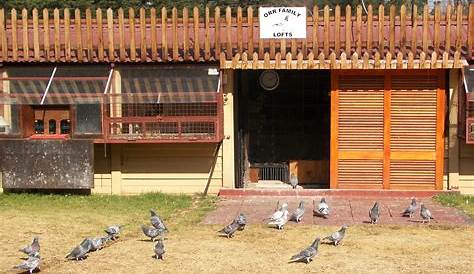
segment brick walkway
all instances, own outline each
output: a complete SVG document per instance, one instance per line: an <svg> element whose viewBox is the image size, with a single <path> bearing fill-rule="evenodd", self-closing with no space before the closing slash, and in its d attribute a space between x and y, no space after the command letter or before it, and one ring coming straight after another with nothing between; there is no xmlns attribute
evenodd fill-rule
<svg viewBox="0 0 474 274"><path fill-rule="evenodd" d="M306 213L301 223L306 224L330 225L355 224L369 223L368 211L377 200L381 205L381 216L379 220L380 224L385 224L408 225L419 224L421 219L419 215L419 205L422 201L431 212L435 220L434 224L469 225L474 224L472 220L462 212L454 208L441 206L429 197L417 197L418 210L412 220L407 217L402 217L400 213L410 204L410 197L356 196L358 197L349 197L337 195L325 195L331 211L328 219L312 216L313 205L312 200L314 197L318 205L321 196L305 197L293 197L243 196L221 197L216 210L208 214L203 222L207 224L227 224L240 212L245 213L250 224L255 223L266 223L264 219L270 216L275 209L278 201L288 203L290 213L296 209L301 200L305 201ZM289 222L290 226L295 222Z"/></svg>

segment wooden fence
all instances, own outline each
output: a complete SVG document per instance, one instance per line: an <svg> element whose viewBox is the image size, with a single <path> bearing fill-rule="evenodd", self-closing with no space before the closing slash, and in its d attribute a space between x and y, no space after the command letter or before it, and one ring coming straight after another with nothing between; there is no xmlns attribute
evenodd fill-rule
<svg viewBox="0 0 474 274"><path fill-rule="evenodd" d="M170 12L166 9L129 9L126 17L124 10L79 10L32 10L31 14L26 10L0 10L0 62L173 62L186 61L211 62L220 60L223 67L242 66L242 57L252 59L275 64L281 60L282 67L289 66L298 67L298 60L304 60L301 66L311 66L311 57L315 63L330 67L353 66L352 59L357 58L357 67L368 68L377 66L377 59L381 59L380 64L386 64L386 58L393 59L395 68L401 57L406 68L412 60L421 60L412 63L430 64L434 60L442 65L460 63L462 58L469 60L473 57L474 23L474 2L467 6L435 6L434 11L430 11L428 6L420 7L414 6L413 13L408 14L404 5L399 8L379 6L375 15L372 6L368 6L366 14L360 5L353 11L348 5L343 16L338 5L333 11L327 6L321 9L316 6L307 12L307 39L260 39L257 9L250 7L244 12L241 7L233 11L228 7L224 9L217 7L212 11L207 7L202 15L198 8L178 10L174 7ZM250 61L245 67L255 67Z"/></svg>

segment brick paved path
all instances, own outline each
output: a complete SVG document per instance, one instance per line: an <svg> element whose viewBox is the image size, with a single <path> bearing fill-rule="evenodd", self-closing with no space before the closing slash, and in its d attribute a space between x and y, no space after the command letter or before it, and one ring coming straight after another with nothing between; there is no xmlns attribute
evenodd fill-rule
<svg viewBox="0 0 474 274"><path fill-rule="evenodd" d="M329 225L356 224L369 223L368 211L376 200L381 204L381 216L379 222L382 224L411 225L420 223L421 218L419 215L419 205L422 201L430 210L435 220L434 224L472 225L474 222L460 210L453 208L441 206L429 197L417 197L418 209L413 219L406 217L402 217L400 213L410 204L410 198L404 197L383 197L379 196L369 197L349 197L334 195L330 195L325 197L331 209L330 217L327 219L312 216L312 210L313 208L312 199L316 200L318 205L321 196L307 197L269 197L257 196L221 197L216 210L208 214L203 222L207 224L227 224L240 212L245 213L249 223L266 223L264 219L271 215L274 210L278 201L288 203L290 213L296 208L301 200L305 201L306 211L302 223L307 224ZM295 223L289 222L290 225Z"/></svg>

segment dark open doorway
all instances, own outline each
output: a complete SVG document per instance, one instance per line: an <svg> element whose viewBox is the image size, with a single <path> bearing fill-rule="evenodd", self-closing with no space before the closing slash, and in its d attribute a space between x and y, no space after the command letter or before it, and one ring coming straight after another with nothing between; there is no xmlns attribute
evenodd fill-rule
<svg viewBox="0 0 474 274"><path fill-rule="evenodd" d="M322 71L282 70L273 72L257 71L237 71L236 123L237 127L236 153L237 157L236 165L236 177L237 187L242 187L248 183L256 183L264 181L287 181L289 174L293 173L298 176L300 184L305 188L329 188L330 126L330 71Z"/></svg>

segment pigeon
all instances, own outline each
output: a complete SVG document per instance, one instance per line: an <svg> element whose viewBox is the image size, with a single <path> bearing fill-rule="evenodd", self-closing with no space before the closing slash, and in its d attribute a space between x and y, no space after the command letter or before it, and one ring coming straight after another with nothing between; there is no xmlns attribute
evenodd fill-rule
<svg viewBox="0 0 474 274"><path fill-rule="evenodd" d="M321 198L320 202L316 210L316 207L314 199L313 202L313 207L314 207L313 211L313 215L325 218L328 218L329 212L329 207L324 197L322 198Z"/></svg>
<svg viewBox="0 0 474 274"><path fill-rule="evenodd" d="M38 253L40 250L39 238L35 236L31 244L20 249L18 250L30 256L33 254Z"/></svg>
<svg viewBox="0 0 474 274"><path fill-rule="evenodd" d="M416 200L417 199L413 198L411 200L411 204L406 208L404 212L402 212L402 216L409 216L409 218L412 218L415 212L417 207Z"/></svg>
<svg viewBox="0 0 474 274"><path fill-rule="evenodd" d="M165 250L164 244L162 239L158 239L156 244L154 248L155 257L156 259L160 259L164 260L164 255L166 251Z"/></svg>
<svg viewBox="0 0 474 274"><path fill-rule="evenodd" d="M238 230L244 230L244 229L246 225L246 216L242 213L241 213L236 217L235 221L239 224L239 226Z"/></svg>
<svg viewBox="0 0 474 274"><path fill-rule="evenodd" d="M369 212L369 216L371 221L371 224L376 224L379 218L380 213L379 208L379 204L380 203L376 202L375 203L372 208L371 208Z"/></svg>
<svg viewBox="0 0 474 274"><path fill-rule="evenodd" d="M288 212L287 207L288 207L287 203L283 203L280 209L275 212L270 218L270 223L269 221L268 225L275 225L277 229L281 230L288 220Z"/></svg>
<svg viewBox="0 0 474 274"><path fill-rule="evenodd" d="M304 201L300 201L298 208L293 212L290 218L292 220L296 221L296 223L299 223L303 217L305 212L304 203Z"/></svg>
<svg viewBox="0 0 474 274"><path fill-rule="evenodd" d="M91 238L87 239L91 242L91 246L90 251L94 251L102 249L111 238L110 236L104 236L106 237L101 237Z"/></svg>
<svg viewBox="0 0 474 274"><path fill-rule="evenodd" d="M315 256L317 255L320 238L316 238L312 244L308 247L297 254L291 257L290 262L304 262L307 264L312 261Z"/></svg>
<svg viewBox="0 0 474 274"><path fill-rule="evenodd" d="M297 189L296 188L298 185L298 180L297 176L292 173L290 176L290 181L289 179L290 185L291 185L293 189Z"/></svg>
<svg viewBox="0 0 474 274"><path fill-rule="evenodd" d="M218 232L218 233L222 233L226 235L228 239L229 238L232 238L234 233L240 228L240 227L239 223L235 220L233 220L232 223L229 224L219 231Z"/></svg>
<svg viewBox="0 0 474 274"><path fill-rule="evenodd" d="M168 232L168 230L163 221L160 217L154 210L150 210L151 217L150 218L151 224L156 228L162 230L166 232Z"/></svg>
<svg viewBox="0 0 474 274"><path fill-rule="evenodd" d="M33 255L35 256L29 256L28 259L21 263L21 264L14 266L14 269L21 269L27 271L31 274L34 270L39 269L40 260L41 260L39 253L40 252L37 252Z"/></svg>
<svg viewBox="0 0 474 274"><path fill-rule="evenodd" d="M329 242L334 244L334 246L336 246L340 244L340 243L343 239L345 235L345 232L348 226L347 225L343 225L339 230L324 238L322 239L325 240L329 240Z"/></svg>
<svg viewBox="0 0 474 274"><path fill-rule="evenodd" d="M148 227L144 225L141 226L141 227L144 234L148 237L154 242L155 238L164 234L164 230L159 229L154 227Z"/></svg>
<svg viewBox="0 0 474 274"><path fill-rule="evenodd" d="M77 246L66 256L67 259L76 260L76 261L85 259L86 257L87 259L87 253L91 251L92 243L90 239L88 238L86 238Z"/></svg>
<svg viewBox="0 0 474 274"><path fill-rule="evenodd" d="M111 225L113 226L109 226L107 229L103 230L110 236L112 240L115 240L120 232L122 227L124 226L120 225Z"/></svg>
<svg viewBox="0 0 474 274"><path fill-rule="evenodd" d="M429 223L431 219L434 219L429 209L425 207L425 206L422 202L421 204L420 215L422 218L423 219L422 221L424 224L426 220Z"/></svg>

